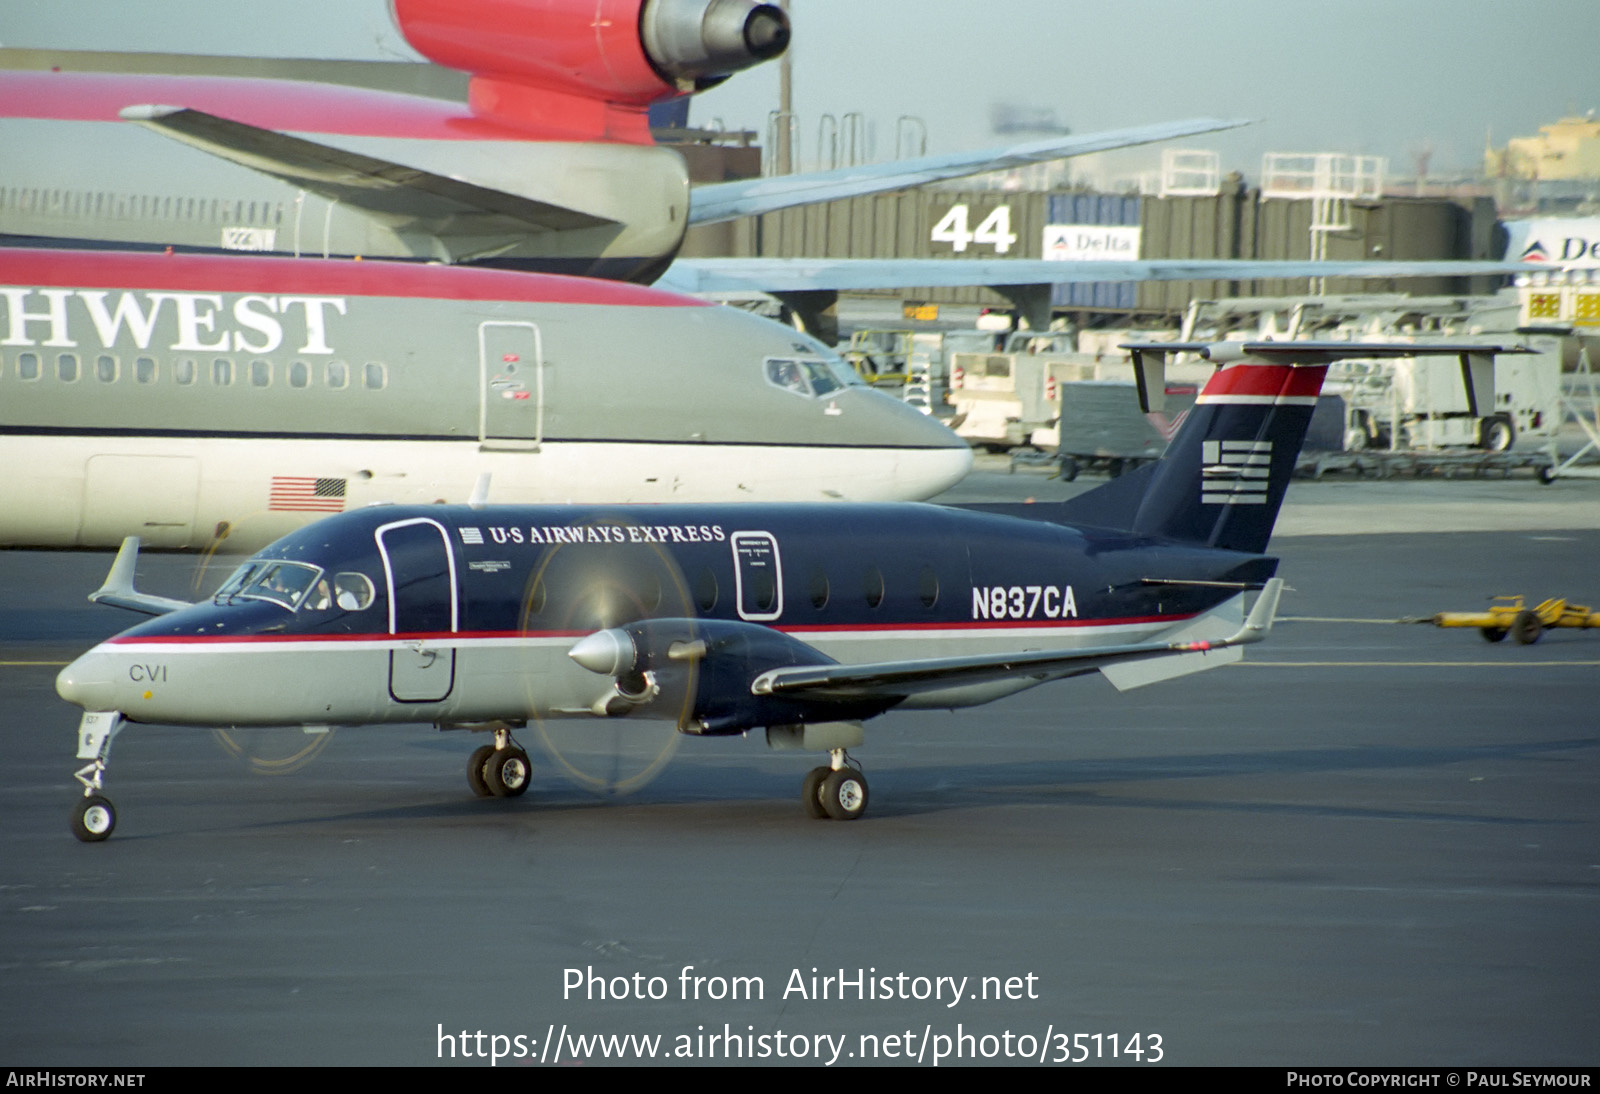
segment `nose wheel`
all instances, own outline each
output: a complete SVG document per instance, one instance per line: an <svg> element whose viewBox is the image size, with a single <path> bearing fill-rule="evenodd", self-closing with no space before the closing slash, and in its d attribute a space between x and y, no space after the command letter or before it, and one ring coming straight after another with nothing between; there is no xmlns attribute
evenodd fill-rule
<svg viewBox="0 0 1600 1094"><path fill-rule="evenodd" d="M813 768L804 778L802 784L802 804L807 816L813 819L854 820L864 815L868 801L867 781L859 768L850 765L844 750L836 750L832 755L833 765Z"/></svg>
<svg viewBox="0 0 1600 1094"><path fill-rule="evenodd" d="M71 820L72 831L79 840L85 842L98 842L107 839L115 828L116 816L112 803L102 795L92 795L83 799L74 809Z"/></svg>

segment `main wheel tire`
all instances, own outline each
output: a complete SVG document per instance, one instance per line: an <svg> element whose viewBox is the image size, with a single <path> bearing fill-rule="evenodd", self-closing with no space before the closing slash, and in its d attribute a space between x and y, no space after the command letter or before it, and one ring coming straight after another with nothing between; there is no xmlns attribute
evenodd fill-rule
<svg viewBox="0 0 1600 1094"><path fill-rule="evenodd" d="M1512 624L1510 633L1519 644L1528 645L1537 642L1542 634L1543 626L1537 615L1530 611L1522 611L1516 616Z"/></svg>
<svg viewBox="0 0 1600 1094"><path fill-rule="evenodd" d="M812 819L826 819L828 814L823 804L821 796L823 783L831 773L831 768L824 766L819 766L808 772L802 782L802 804L807 816Z"/></svg>
<svg viewBox="0 0 1600 1094"><path fill-rule="evenodd" d="M1501 453L1508 451L1513 445L1515 438L1515 431L1510 421L1503 417L1498 416L1484 420L1481 426L1482 448L1488 452Z"/></svg>
<svg viewBox="0 0 1600 1094"><path fill-rule="evenodd" d="M112 804L105 796L93 795L81 800L73 811L71 822L72 832L82 842L98 842L107 839L115 829L116 815Z"/></svg>
<svg viewBox="0 0 1600 1094"><path fill-rule="evenodd" d="M1539 466L1537 473L1537 477L1539 482L1544 485L1552 485L1556 480L1557 476L1554 471L1554 467L1550 465Z"/></svg>
<svg viewBox="0 0 1600 1094"><path fill-rule="evenodd" d="M490 797L492 793L485 775L487 763L496 750L493 745L486 745L474 750L469 759L467 766L467 780L474 795L480 797Z"/></svg>
<svg viewBox="0 0 1600 1094"><path fill-rule="evenodd" d="M1491 643L1497 643L1502 641L1506 637L1508 632L1505 628L1493 627L1481 627L1480 633L1484 640Z"/></svg>
<svg viewBox="0 0 1600 1094"><path fill-rule="evenodd" d="M867 783L860 771L849 767L831 771L821 784L821 802L829 818L837 820L857 820L864 814L868 799Z"/></svg>
<svg viewBox="0 0 1600 1094"><path fill-rule="evenodd" d="M489 790L495 797L519 797L526 791L531 780L531 765L527 753L520 748L512 747L495 751L486 764L484 775Z"/></svg>
<svg viewBox="0 0 1600 1094"><path fill-rule="evenodd" d="M1060 477L1063 482L1074 482L1079 473L1079 466L1077 460L1069 455L1060 460Z"/></svg>

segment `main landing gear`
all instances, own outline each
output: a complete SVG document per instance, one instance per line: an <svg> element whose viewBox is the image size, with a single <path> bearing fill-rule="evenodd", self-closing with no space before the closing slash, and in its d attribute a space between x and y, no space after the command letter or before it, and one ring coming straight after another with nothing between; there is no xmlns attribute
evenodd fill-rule
<svg viewBox="0 0 1600 1094"><path fill-rule="evenodd" d="M842 748L831 752L831 766L820 766L807 773L802 784L802 804L807 815L813 819L858 820L865 812L868 800L867 780L859 769L849 764L847 754Z"/></svg>
<svg viewBox="0 0 1600 1094"><path fill-rule="evenodd" d="M91 761L74 775L84 788L84 797L74 808L71 818L71 830L81 842L98 842L107 839L115 829L116 815L112 802L100 793L112 742L122 726L122 716L116 712L85 712L80 725L77 759Z"/></svg>
<svg viewBox="0 0 1600 1094"><path fill-rule="evenodd" d="M527 752L511 738L509 728L495 729L495 744L482 746L473 752L467 765L467 780L474 794L480 797L519 797L526 791L531 780L532 766Z"/></svg>

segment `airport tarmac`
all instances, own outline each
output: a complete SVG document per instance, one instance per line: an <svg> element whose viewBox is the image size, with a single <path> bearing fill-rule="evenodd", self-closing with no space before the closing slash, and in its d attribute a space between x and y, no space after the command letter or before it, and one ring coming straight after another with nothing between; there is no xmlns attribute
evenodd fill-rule
<svg viewBox="0 0 1600 1094"><path fill-rule="evenodd" d="M543 766L528 796L512 802L471 798L462 770L474 740L418 727L339 731L293 773L264 777L201 731L134 727L119 737L108 777L120 824L107 844L81 845L68 833L76 716L53 692L55 664L132 619L81 600L103 577L109 554L0 551L0 1058L10 1065L422 1064L504 1049L501 1065L573 1061L575 1036L659 1036L656 1054L690 1062L931 1063L940 1051L986 1063L1077 1060L1128 1065L1595 1065L1600 1004L1600 729L1600 633L1559 631L1528 647L1388 620L1478 606L1498 592L1597 600L1600 484L1501 482L1296 483L1280 529L1275 545L1288 585L1277 630L1240 665L1120 695L1097 677L1051 685L973 711L891 715L874 724L858 756L872 785L868 817L853 825L806 821L796 798L808 757L768 751L759 739L686 740L661 776L630 798L599 801ZM958 492L1001 501L1085 488L984 465ZM193 559L166 554L141 561L142 585L181 594ZM287 757L307 743L293 733L249 738L246 750ZM622 1062L639 1062L649 1044L620 1045Z"/></svg>

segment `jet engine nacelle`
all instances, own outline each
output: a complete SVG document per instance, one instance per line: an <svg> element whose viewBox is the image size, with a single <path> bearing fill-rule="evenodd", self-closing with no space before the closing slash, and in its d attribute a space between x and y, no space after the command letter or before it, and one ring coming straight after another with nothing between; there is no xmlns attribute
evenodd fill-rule
<svg viewBox="0 0 1600 1094"><path fill-rule="evenodd" d="M485 77L619 105L640 106L714 85L733 73L780 55L787 47L790 31L786 14L774 4L753 0L391 0L395 21L410 44L434 62Z"/></svg>
<svg viewBox="0 0 1600 1094"><path fill-rule="evenodd" d="M759 727L868 718L892 705L879 700L863 704L859 710L834 702L822 704L752 693L750 684L763 673L775 668L836 663L813 647L774 629L754 624L722 620L665 619L643 621L590 634L571 649L570 656L586 669L616 678L619 692L644 695L643 683L649 681L656 714L672 713L684 732L701 735L731 735Z"/></svg>

